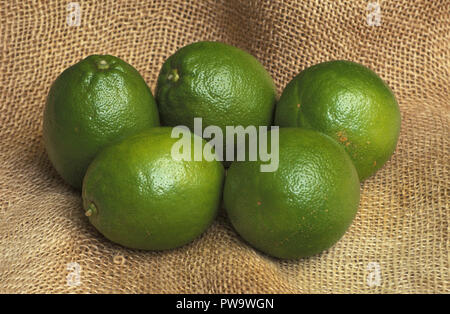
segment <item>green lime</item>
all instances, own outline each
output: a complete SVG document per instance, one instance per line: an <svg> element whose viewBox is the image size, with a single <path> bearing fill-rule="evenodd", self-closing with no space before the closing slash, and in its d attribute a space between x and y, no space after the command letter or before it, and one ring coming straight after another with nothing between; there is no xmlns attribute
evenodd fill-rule
<svg viewBox="0 0 450 314"><path fill-rule="evenodd" d="M106 148L97 156L89 167L83 182L83 205L90 222L107 238L116 243L132 248L151 250L171 249L188 243L205 231L214 219L221 201L224 172L222 164L217 161L208 161L203 157L197 161L193 160L194 148L191 152L192 160L181 160L174 157L172 151L178 140L171 137L172 127L159 127L142 131ZM203 149L210 144L189 132L189 145L194 146L194 138L198 139Z"/></svg>
<svg viewBox="0 0 450 314"><path fill-rule="evenodd" d="M82 179L89 164L95 156L101 149L110 144L146 128L159 125L157 106L149 88L139 73L130 65L116 57L108 55L92 55L63 71L52 85L49 92L44 113L43 134L46 148L50 159L53 165L65 181L76 188L81 189Z"/></svg>
<svg viewBox="0 0 450 314"><path fill-rule="evenodd" d="M211 125L219 126L224 134L226 134L226 126L270 126L273 120L273 114L276 97L276 88L270 75L256 58L241 49L219 42L196 42L180 49L166 60L159 74L156 92L156 96L162 124L171 126L184 125L194 131L194 117L202 118L203 129Z"/></svg>
<svg viewBox="0 0 450 314"><path fill-rule="evenodd" d="M364 180L373 174L386 163L395 150L400 130L400 113L398 104L390 88L374 72L360 64L347 61L333 61L317 64L304 70L288 84L282 94L276 110L275 123L282 127L291 127L295 126L317 130L328 135L344 146L352 159L358 172L360 180Z"/></svg>
<svg viewBox="0 0 450 314"><path fill-rule="evenodd" d="M224 191L224 205L233 226L243 239L256 248L270 255L280 258L296 258L310 256L329 248L341 238L351 223L357 211L359 203L359 182L356 170L350 158L343 148L329 137L316 131L297 128L280 128L279 133L279 161L278 170L271 172L261 172L261 161L253 162L249 161L233 163L227 173Z"/></svg>

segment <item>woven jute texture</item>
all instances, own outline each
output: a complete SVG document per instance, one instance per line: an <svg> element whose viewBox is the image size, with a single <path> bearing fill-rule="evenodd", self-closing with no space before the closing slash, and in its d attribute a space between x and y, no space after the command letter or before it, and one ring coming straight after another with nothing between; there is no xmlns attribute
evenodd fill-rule
<svg viewBox="0 0 450 314"><path fill-rule="evenodd" d="M449 293L449 151L449 48L450 2L445 0L427 1L379 1L379 9L365 1L239 1L235 0L185 1L78 1L81 12L80 26L67 20L77 6L67 7L69 1L2 1L0 5L0 142L0 292L7 293L365 293ZM90 225L82 210L80 194L63 182L50 164L42 140L43 107L50 85L65 68L94 53L116 55L136 67L154 92L159 70L165 59L182 46L199 40L218 40L237 46L257 57L272 75L279 91L302 69L319 62L336 59L346 59L364 64L379 74L392 88L399 102L402 115L402 128L396 152L384 167L361 185L361 200L358 214L345 236L331 249L310 258L285 261L271 258L249 247L233 230L223 210L212 226L199 239L179 249L162 252L149 252L127 249L108 241ZM381 18L377 23L377 11Z"/></svg>

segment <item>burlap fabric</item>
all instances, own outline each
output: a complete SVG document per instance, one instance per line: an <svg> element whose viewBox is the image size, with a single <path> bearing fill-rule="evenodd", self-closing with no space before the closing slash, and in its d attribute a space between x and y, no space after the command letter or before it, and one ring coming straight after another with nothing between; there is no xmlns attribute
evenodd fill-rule
<svg viewBox="0 0 450 314"><path fill-rule="evenodd" d="M0 7L1 48L0 61L0 141L0 292L7 293L107 293L111 292L142 293L449 293L449 199L448 136L449 100L449 1L381 1L379 27L376 18L376 8L365 1L183 1L79 1L81 12L80 26L68 26L67 17L73 10L67 8L68 1L2 1ZM318 62L334 59L349 59L374 69L395 91L402 113L402 130L396 152L384 168L361 185L361 202L358 215L344 237L332 248L315 257L292 261L281 261L259 253L244 243L235 233L223 211L209 230L199 239L180 249L164 252L148 252L125 249L106 240L90 225L81 208L80 195L62 181L50 164L42 142L43 107L50 85L62 70L91 54L111 54L122 58L137 68L153 90L162 62L180 47L198 40L220 40L244 49L259 59L273 76L279 91L302 69Z"/></svg>

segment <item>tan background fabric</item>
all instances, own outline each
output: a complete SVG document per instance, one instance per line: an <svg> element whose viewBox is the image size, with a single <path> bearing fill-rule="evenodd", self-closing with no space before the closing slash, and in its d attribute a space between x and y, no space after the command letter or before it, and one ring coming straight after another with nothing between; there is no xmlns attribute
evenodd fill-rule
<svg viewBox="0 0 450 314"><path fill-rule="evenodd" d="M449 128L449 49L450 1L380 1L381 26L368 26L368 1L183 1L81 1L81 26L67 26L67 1L0 1L0 6L0 246L0 292L7 293L98 293L118 292L131 293L273 293L449 293ZM361 202L358 215L348 232L333 248L314 257L295 261L281 261L259 253L247 245L236 235L223 212L209 230L199 239L180 249L164 252L148 252L125 249L106 240L89 224L81 209L80 195L62 181L50 164L42 142L42 124L43 108L50 85L64 69L93 53L117 55L136 67L154 92L159 70L164 60L182 46L198 40L219 40L238 46L256 56L271 73L280 93L290 79L307 66L326 60L347 59L361 63L375 70L395 91L402 113L402 130L396 152L384 168L361 185ZM70 286L73 271L67 267L72 261L80 265L80 285Z"/></svg>

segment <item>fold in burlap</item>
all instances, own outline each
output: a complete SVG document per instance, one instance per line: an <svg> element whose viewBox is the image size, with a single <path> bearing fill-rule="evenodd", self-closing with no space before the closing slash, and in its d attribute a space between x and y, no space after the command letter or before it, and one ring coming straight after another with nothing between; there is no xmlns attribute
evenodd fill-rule
<svg viewBox="0 0 450 314"><path fill-rule="evenodd" d="M174 1L81 1L81 26L68 26L66 1L0 1L1 40L0 81L0 292L51 292L232 293L249 292L326 293L449 293L448 216L449 167L448 154L450 5L449 1L380 1L380 26L369 26L367 17L376 10L365 1L191 1ZM326 60L345 59L361 63L376 71L395 91L402 113L402 130L395 155L379 172L361 185L361 203L356 219L346 234L334 247L314 257L293 261L283 261L271 258L252 249L237 236L223 212L208 231L199 239L180 249L164 252L148 252L125 249L104 239L88 222L82 211L80 195L62 181L50 164L42 142L42 116L46 95L52 82L67 67L93 53L117 55L136 67L154 91L158 72L164 60L182 46L198 40L220 40L246 50L259 59L272 75L280 92L290 79L307 66ZM78 278L70 266L71 262L79 264Z"/></svg>

